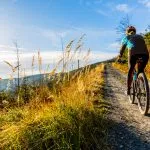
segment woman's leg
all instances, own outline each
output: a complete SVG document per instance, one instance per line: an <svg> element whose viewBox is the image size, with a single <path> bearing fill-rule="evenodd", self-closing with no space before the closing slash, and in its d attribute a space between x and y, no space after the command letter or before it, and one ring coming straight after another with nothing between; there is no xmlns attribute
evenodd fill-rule
<svg viewBox="0 0 150 150"><path fill-rule="evenodd" d="M149 56L147 55L140 55L142 56L138 56L142 58L143 62L138 64L138 73L143 72L144 72L144 70L148 62L149 58Z"/></svg>
<svg viewBox="0 0 150 150"><path fill-rule="evenodd" d="M136 58L133 54L133 56L130 56L128 60L128 65L129 71L128 69L127 83L127 93L129 96L130 92L131 86L133 74L135 65L136 65Z"/></svg>

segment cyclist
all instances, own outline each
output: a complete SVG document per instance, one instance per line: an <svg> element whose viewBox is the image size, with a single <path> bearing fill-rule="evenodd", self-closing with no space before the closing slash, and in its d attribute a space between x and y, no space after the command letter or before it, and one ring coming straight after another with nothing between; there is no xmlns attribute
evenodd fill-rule
<svg viewBox="0 0 150 150"><path fill-rule="evenodd" d="M140 35L136 34L136 28L132 26L128 26L126 30L126 36L122 39L120 51L120 55L118 57L118 61L120 61L123 54L126 48L128 49L128 65L129 71L128 69L127 84L127 89L126 94L129 95L130 95L131 84L132 82L132 77L135 65L136 65L136 62L139 57L142 58L143 62L139 67L138 65L138 73L142 72L146 66L148 62L149 58L149 55L148 50L143 37Z"/></svg>

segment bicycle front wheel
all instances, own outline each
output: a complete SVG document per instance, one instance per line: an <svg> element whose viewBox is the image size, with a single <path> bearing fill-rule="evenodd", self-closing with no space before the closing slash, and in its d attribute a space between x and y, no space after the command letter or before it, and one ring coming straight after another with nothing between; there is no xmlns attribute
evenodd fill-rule
<svg viewBox="0 0 150 150"><path fill-rule="evenodd" d="M149 102L150 98L149 95L150 97L149 92L149 86L147 78L145 74L146 73L140 73L138 76L137 83L138 87L137 88L137 92L138 106L141 113L141 114L146 115L148 113L149 107Z"/></svg>

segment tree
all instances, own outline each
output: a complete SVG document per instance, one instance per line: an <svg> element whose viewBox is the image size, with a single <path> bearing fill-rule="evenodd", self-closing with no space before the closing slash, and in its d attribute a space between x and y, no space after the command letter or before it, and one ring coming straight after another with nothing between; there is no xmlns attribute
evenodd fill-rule
<svg viewBox="0 0 150 150"><path fill-rule="evenodd" d="M129 25L130 27L130 20L128 15L124 16L126 17L123 17L119 23L119 24L116 28L116 32L119 36L120 37L116 40L120 42L122 38L125 34L126 29ZM126 60L127 63L128 54L128 50L126 49L123 56L123 59Z"/></svg>
<svg viewBox="0 0 150 150"><path fill-rule="evenodd" d="M122 36L125 34L126 29L130 24L130 20L128 14L127 16L122 18L119 24L116 28L116 30L117 34L118 34Z"/></svg>
<svg viewBox="0 0 150 150"><path fill-rule="evenodd" d="M145 29L146 33L142 36L144 36L145 41L148 47L150 47L150 26L149 24L146 30Z"/></svg>

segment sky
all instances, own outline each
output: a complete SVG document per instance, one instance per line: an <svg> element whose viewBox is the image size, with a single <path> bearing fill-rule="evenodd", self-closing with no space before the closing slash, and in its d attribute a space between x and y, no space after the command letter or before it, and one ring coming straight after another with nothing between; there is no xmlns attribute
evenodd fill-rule
<svg viewBox="0 0 150 150"><path fill-rule="evenodd" d="M0 0L0 68L0 78L8 78L11 74L11 68L3 61L7 61L15 66L16 62L16 49L14 43L17 42L20 53L21 68L26 75L30 75L32 71L31 72L32 57L35 56L35 62L36 66L34 69L35 74L39 73L37 65L37 56L39 50L42 57L43 72L50 71L55 65L57 61L61 58L62 52L62 41L64 48L73 39L75 44L84 33L85 35L83 40L84 44L82 48L82 55L87 53L87 50L90 48L91 52L88 64L100 61L109 59L117 55L119 51L119 46L120 44L117 40L119 36L116 32L116 28L119 24L120 20L128 15L130 20L130 23L136 27L138 33L144 32L144 31L150 23L150 0L103 0ZM81 59L83 58L79 55L77 59ZM49 64L50 68L46 70L46 69ZM78 65L75 63L74 68Z"/></svg>

